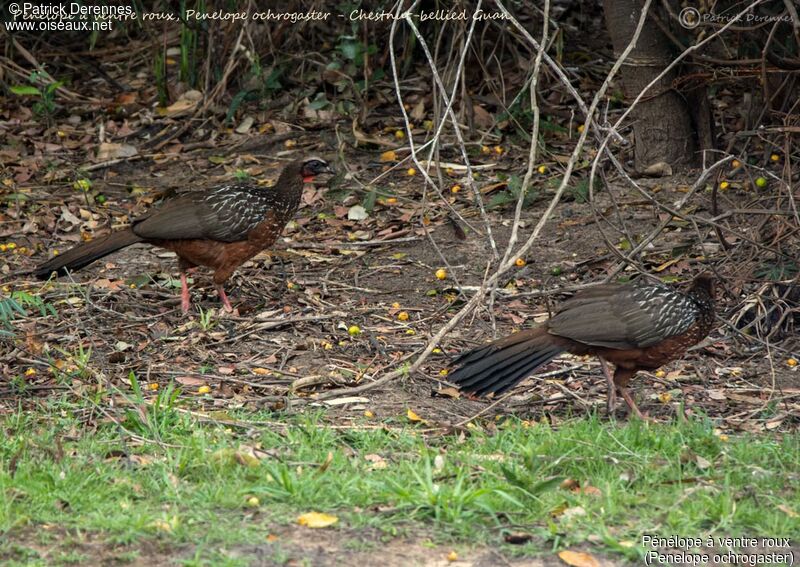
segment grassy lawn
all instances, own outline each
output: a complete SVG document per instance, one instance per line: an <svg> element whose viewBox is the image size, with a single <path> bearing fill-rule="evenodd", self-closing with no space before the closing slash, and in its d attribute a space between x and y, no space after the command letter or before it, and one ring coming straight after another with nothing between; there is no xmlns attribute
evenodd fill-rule
<svg viewBox="0 0 800 567"><path fill-rule="evenodd" d="M620 559L639 560L642 534L702 537L730 535L800 537L800 477L800 449L797 435L721 436L709 422L675 425L621 424L590 418L571 420L558 427L509 418L446 434L401 416L387 419L366 416L359 422L340 427L324 415L224 414L237 424L211 422L179 409L163 391L153 404L131 404L122 414L121 426L87 406L54 399L34 410L4 416L0 443L0 560L5 564L83 563L88 559L67 544L77 533L108 546L124 546L117 561L134 561L143 543L177 551L181 564L248 564L218 551L256 542L271 545L273 563L287 561L275 532L302 532L312 541L317 533L339 532L344 545L371 545L352 534L372 534L373 545L412 535L468 552L471 546L494 546L508 557L548 554L571 547ZM298 515L314 511L334 515L339 521L322 531L298 526ZM506 544L509 533L525 543ZM41 548L51 549L45 560Z"/></svg>

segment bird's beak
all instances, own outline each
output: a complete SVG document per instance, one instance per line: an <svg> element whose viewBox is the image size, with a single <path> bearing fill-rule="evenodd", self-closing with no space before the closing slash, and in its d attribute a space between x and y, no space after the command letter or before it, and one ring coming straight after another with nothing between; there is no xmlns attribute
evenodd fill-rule
<svg viewBox="0 0 800 567"><path fill-rule="evenodd" d="M336 174L336 172L334 168L329 164L327 164L324 173L328 173L334 175Z"/></svg>

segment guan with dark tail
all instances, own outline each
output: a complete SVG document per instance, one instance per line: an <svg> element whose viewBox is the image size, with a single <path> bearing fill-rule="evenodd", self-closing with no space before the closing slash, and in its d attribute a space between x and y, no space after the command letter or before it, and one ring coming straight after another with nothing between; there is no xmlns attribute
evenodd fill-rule
<svg viewBox="0 0 800 567"><path fill-rule="evenodd" d="M116 251L136 243L147 243L173 251L178 255L182 290L182 310L187 313L190 304L186 272L197 266L207 266L214 270L213 279L226 311L233 310L222 285L240 265L274 243L299 206L304 182L309 182L317 175L334 172L325 160L318 157L287 163L273 188L264 188L256 185L234 184L186 194L169 201L157 209L133 220L130 227L112 233L105 237L81 244L39 265L32 273L39 279L48 279L53 272L59 275L80 269Z"/></svg>
<svg viewBox="0 0 800 567"><path fill-rule="evenodd" d="M538 327L513 334L463 354L452 363L458 368L447 379L463 390L477 395L502 394L562 352L578 355L596 355L600 360L608 385L608 409L611 414L616 406L617 390L636 415L645 420L627 389L628 384L638 370L654 370L680 357L686 349L704 339L712 328L714 320L714 277L706 272L695 278L685 294L659 282L637 280L629 284L604 284L581 291L563 303L553 317ZM612 376L607 362L613 363L617 368Z"/></svg>

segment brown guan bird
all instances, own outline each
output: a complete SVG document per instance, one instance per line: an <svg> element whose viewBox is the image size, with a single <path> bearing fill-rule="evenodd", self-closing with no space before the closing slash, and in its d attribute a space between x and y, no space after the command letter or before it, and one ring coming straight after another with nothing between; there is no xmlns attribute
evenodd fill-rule
<svg viewBox="0 0 800 567"><path fill-rule="evenodd" d="M699 342L710 332L714 321L714 277L706 272L695 278L685 294L659 282L639 280L628 284L603 284L579 292L562 304L553 317L538 327L513 334L461 355L452 363L458 367L447 379L463 390L478 395L501 394L564 351L577 355L597 355L608 383L608 409L611 414L616 406L616 390L620 393L632 411L641 418L645 419L627 389L628 383L638 370L653 370L681 356L687 348ZM615 364L616 368L612 377L607 361Z"/></svg>
<svg viewBox="0 0 800 567"><path fill-rule="evenodd" d="M105 237L81 244L45 262L31 272L40 279L48 279L54 271L61 276L68 270L78 270L105 256L135 243L147 243L173 251L178 255L182 290L182 310L187 313L190 304L186 274L188 270L198 266L207 266L214 270L213 280L225 309L230 312L232 307L223 287L224 283L240 265L274 243L299 206L304 182L310 182L316 175L335 172L324 159L314 157L292 162L285 166L274 186L269 188L245 184L234 184L181 195L166 202L158 208L133 220L128 228L116 231Z"/></svg>

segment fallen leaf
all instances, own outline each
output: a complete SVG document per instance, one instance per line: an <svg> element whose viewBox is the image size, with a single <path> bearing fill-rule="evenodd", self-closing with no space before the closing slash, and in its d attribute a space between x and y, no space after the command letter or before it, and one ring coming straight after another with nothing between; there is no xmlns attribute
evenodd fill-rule
<svg viewBox="0 0 800 567"><path fill-rule="evenodd" d="M586 516L587 512L583 507L579 506L569 507L564 510L561 515L561 521L567 522L571 520L576 517Z"/></svg>
<svg viewBox="0 0 800 567"><path fill-rule="evenodd" d="M589 485L582 487L579 491L580 493L592 496L602 496L602 491L598 488L594 486Z"/></svg>
<svg viewBox="0 0 800 567"><path fill-rule="evenodd" d="M580 484L576 479L566 478L560 483L559 488L566 490L575 490L580 488Z"/></svg>
<svg viewBox="0 0 800 567"><path fill-rule="evenodd" d="M358 221L363 220L369 217L368 213L364 207L360 205L355 205L349 208L347 215L348 220L354 220Z"/></svg>
<svg viewBox="0 0 800 567"><path fill-rule="evenodd" d="M122 280L111 280L107 278L102 278L92 282L92 287L104 289L113 292L119 291L121 289L127 287Z"/></svg>
<svg viewBox="0 0 800 567"><path fill-rule="evenodd" d="M698 467L702 470L709 469L707 468L711 467L711 462L699 455L695 455L695 462Z"/></svg>
<svg viewBox="0 0 800 567"><path fill-rule="evenodd" d="M99 161L104 161L135 156L138 152L137 148L131 145L112 143L101 143L98 148L96 158Z"/></svg>
<svg viewBox="0 0 800 567"><path fill-rule="evenodd" d="M415 106L412 110L410 115L413 120L417 121L422 120L425 116L425 108L424 99L421 99Z"/></svg>
<svg viewBox="0 0 800 567"><path fill-rule="evenodd" d="M457 389L453 387L446 387L439 390L432 390L432 396L439 397L444 397L457 399L461 397L461 392Z"/></svg>
<svg viewBox="0 0 800 567"><path fill-rule="evenodd" d="M175 378L175 381L182 385L194 387L202 386L206 384L206 380L202 378L191 376L180 376Z"/></svg>
<svg viewBox="0 0 800 567"><path fill-rule="evenodd" d="M368 454L363 457L366 461L370 462L370 470L376 470L385 469L388 467L388 463L384 458L377 454Z"/></svg>
<svg viewBox="0 0 800 567"><path fill-rule="evenodd" d="M492 126L494 121L492 115L486 110L482 107L476 104L477 105L473 105L473 116L475 125L481 128L488 128Z"/></svg>
<svg viewBox="0 0 800 567"><path fill-rule="evenodd" d="M240 134L244 134L248 132L252 126L254 122L254 117L247 115L242 121L235 130L235 132Z"/></svg>
<svg viewBox="0 0 800 567"><path fill-rule="evenodd" d="M309 512L298 517L297 522L301 525L310 528L323 528L328 527L338 522L338 517L329 514L317 512Z"/></svg>
<svg viewBox="0 0 800 567"><path fill-rule="evenodd" d="M642 172L643 175L650 177L664 177L672 175L672 168L668 163L664 162L657 162L645 168Z"/></svg>
<svg viewBox="0 0 800 567"><path fill-rule="evenodd" d="M565 550L558 553L559 558L567 564L576 567L600 567L599 561L590 554L583 552L577 552L569 550Z"/></svg>
<svg viewBox="0 0 800 567"><path fill-rule="evenodd" d="M196 91L189 91L184 93L181 98L171 105L165 108L159 109L159 113L166 116L175 117L187 113L196 107L198 100L194 100L194 96L187 96Z"/></svg>
<svg viewBox="0 0 800 567"><path fill-rule="evenodd" d="M787 505L782 504L777 506L778 509L783 512L787 515L792 518L795 518L800 517L800 515L787 506Z"/></svg>

